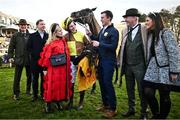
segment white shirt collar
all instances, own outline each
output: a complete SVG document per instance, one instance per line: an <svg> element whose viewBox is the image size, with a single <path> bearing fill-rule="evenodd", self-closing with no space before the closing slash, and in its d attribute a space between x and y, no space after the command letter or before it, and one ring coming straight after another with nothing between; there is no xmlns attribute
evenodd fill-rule
<svg viewBox="0 0 180 120"><path fill-rule="evenodd" d="M107 25L103 27L102 32L103 34L104 32L107 28L107 27L111 25Z"/></svg>
<svg viewBox="0 0 180 120"><path fill-rule="evenodd" d="M133 41L139 29L139 26L137 26L138 25L138 23L135 25L132 28L136 27L132 32L131 38L132 37L132 41ZM136 26L137 26L137 27Z"/></svg>
<svg viewBox="0 0 180 120"><path fill-rule="evenodd" d="M138 27L137 25L140 23L135 23L137 24L132 27L133 28L137 26Z"/></svg>
<svg viewBox="0 0 180 120"><path fill-rule="evenodd" d="M39 33L42 39L43 39L44 35L44 31L40 31L38 30Z"/></svg>
<svg viewBox="0 0 180 120"><path fill-rule="evenodd" d="M108 26L109 25L105 26L102 28L105 30Z"/></svg>
<svg viewBox="0 0 180 120"><path fill-rule="evenodd" d="M103 26L104 31L108 26L112 25L112 23L108 24L110 25Z"/></svg>
<svg viewBox="0 0 180 120"><path fill-rule="evenodd" d="M44 31L42 31L38 30L38 31L40 34L44 34Z"/></svg>

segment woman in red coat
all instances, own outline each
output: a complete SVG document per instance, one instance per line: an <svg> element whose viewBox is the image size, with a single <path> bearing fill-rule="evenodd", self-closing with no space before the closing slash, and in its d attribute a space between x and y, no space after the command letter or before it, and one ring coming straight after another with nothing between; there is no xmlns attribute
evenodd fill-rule
<svg viewBox="0 0 180 120"><path fill-rule="evenodd" d="M51 104L52 102L56 102L56 105L58 109L60 109L60 105L59 102L63 100L67 100L71 97L72 93L71 88L72 85L71 80L72 76L71 78L70 60L69 51L66 43L66 39L62 36L62 30L59 26L59 25L55 23L51 25L51 26L49 34L49 38L46 44L41 53L41 57L39 61L39 65L43 67L44 67L44 86L43 84L44 90L44 99L47 104L45 111L46 112L51 112ZM65 53L66 57L66 63L62 65L54 66L51 62L50 57L54 55L63 54Z"/></svg>

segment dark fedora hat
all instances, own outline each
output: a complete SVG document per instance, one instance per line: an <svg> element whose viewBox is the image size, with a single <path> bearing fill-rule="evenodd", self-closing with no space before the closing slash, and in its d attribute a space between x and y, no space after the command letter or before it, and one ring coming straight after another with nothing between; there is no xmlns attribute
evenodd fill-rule
<svg viewBox="0 0 180 120"><path fill-rule="evenodd" d="M131 9L126 10L126 14L124 15L123 16L123 17L134 16L140 17L141 15L138 10L139 9L133 8L129 8Z"/></svg>
<svg viewBox="0 0 180 120"><path fill-rule="evenodd" d="M15 25L29 25L25 19L21 19L18 21L20 22Z"/></svg>

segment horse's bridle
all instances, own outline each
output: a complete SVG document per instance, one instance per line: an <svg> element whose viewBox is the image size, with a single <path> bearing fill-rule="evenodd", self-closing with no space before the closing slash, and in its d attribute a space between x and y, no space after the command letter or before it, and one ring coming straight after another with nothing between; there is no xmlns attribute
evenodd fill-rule
<svg viewBox="0 0 180 120"><path fill-rule="evenodd" d="M81 26L86 29L88 28L84 19L87 18L93 14L94 13L91 13L85 16L77 18L79 19L83 22L81 23L77 21L77 23ZM92 21L91 19L90 23Z"/></svg>

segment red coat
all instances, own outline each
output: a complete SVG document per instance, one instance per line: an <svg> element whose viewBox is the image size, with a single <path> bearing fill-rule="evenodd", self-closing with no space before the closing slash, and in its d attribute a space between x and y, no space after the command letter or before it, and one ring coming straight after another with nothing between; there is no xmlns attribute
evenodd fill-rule
<svg viewBox="0 0 180 120"><path fill-rule="evenodd" d="M47 73L44 77L44 86L43 84L44 90L44 98L46 102L58 101L62 100L66 100L70 98L72 94L72 90L71 89L72 85L71 80L72 79L70 65L70 57L69 52L65 38L61 38L63 39L59 39L55 40L49 44L45 45L45 46L43 49L43 50L40 55L41 57L39 61L38 62L40 66L48 68L47 69ZM66 45L67 63L67 70L65 65L53 67L50 62L49 58L53 55L59 54L60 53L64 53L64 44Z"/></svg>

